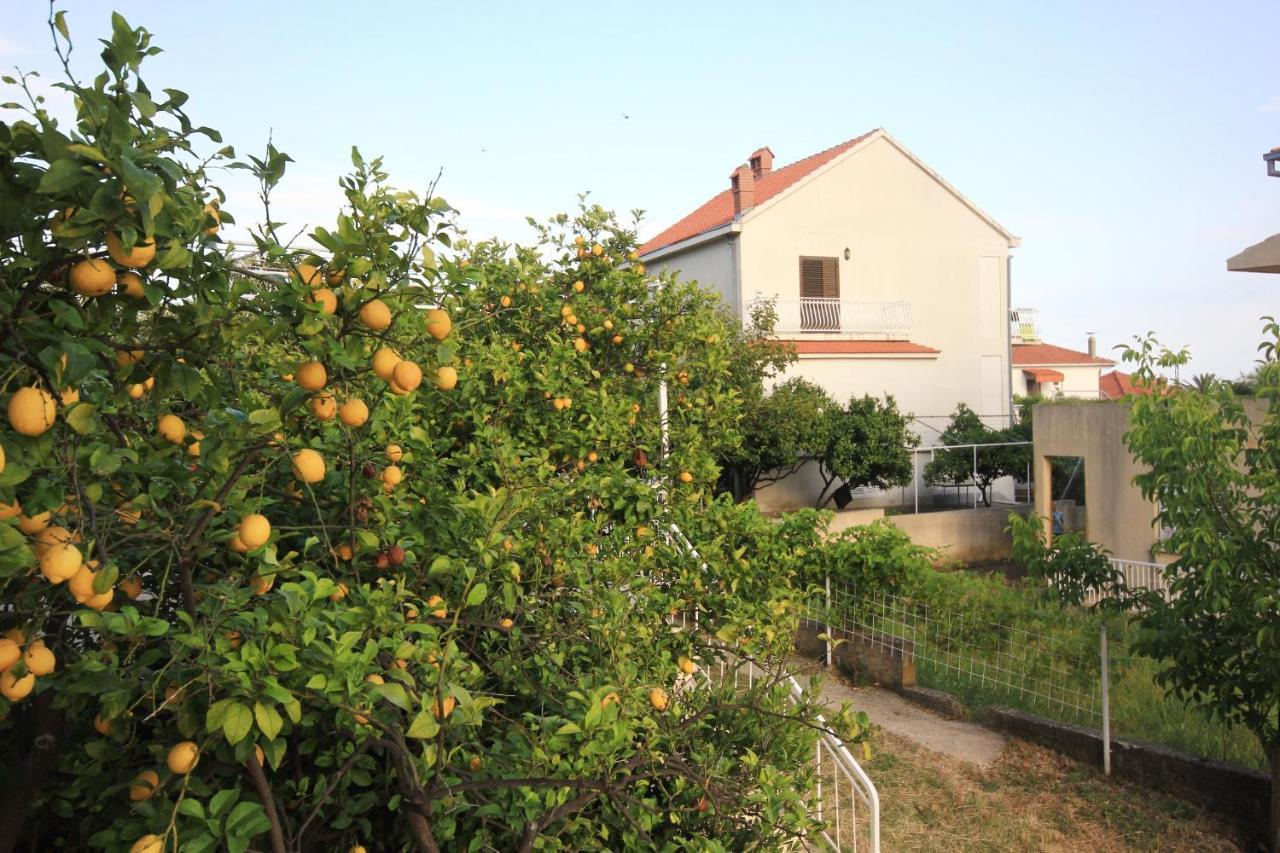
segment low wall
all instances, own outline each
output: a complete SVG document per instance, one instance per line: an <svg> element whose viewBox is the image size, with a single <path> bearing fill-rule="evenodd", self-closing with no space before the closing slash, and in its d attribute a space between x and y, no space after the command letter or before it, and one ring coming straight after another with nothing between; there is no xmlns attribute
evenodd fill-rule
<svg viewBox="0 0 1280 853"><path fill-rule="evenodd" d="M1112 775L1117 778L1180 796L1222 816L1247 835L1256 836L1265 832L1269 813L1270 780L1267 774L1192 756L1162 746L1121 738L1113 738L1111 754ZM1036 743L1085 763L1100 767L1103 763L1103 746L1100 732L1049 720L1011 709L993 707L984 709L977 716L982 723L1018 738Z"/></svg>
<svg viewBox="0 0 1280 853"><path fill-rule="evenodd" d="M1000 562L1011 558L1012 537L1005 529L1008 525L1008 515L1012 512L1025 516L1031 509L1027 505L1020 505L885 516L889 521L908 535L915 544L938 550L941 561L957 560L968 563ZM867 523L884 514L877 510L856 510L836 513L829 528L832 532Z"/></svg>
<svg viewBox="0 0 1280 853"><path fill-rule="evenodd" d="M842 632L842 636L848 639L835 646L832 655L832 663L837 670L851 679L887 686L897 689L909 688L915 684L914 654L909 644L895 639L869 636L859 632ZM826 630L818 625L803 622L796 632L795 647L798 653L812 659L825 661L826 643L818 637Z"/></svg>

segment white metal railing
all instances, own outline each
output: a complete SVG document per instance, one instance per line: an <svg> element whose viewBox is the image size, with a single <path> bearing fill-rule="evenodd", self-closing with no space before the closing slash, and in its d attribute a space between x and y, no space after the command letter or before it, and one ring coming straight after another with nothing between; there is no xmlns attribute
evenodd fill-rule
<svg viewBox="0 0 1280 853"><path fill-rule="evenodd" d="M864 850L874 853L880 852L880 801L875 785L841 740L828 728L824 716L818 715L815 721L821 732L815 746L814 760L817 779L815 790L815 818L822 823L821 837L836 852ZM754 683L758 667L752 662L719 657L715 665L717 680L733 677L735 688L744 676L748 690ZM696 550L676 524L672 523L667 528L668 539L677 549L687 552L705 566ZM671 616L671 622L679 626L677 630L699 630L697 613L689 614L683 611ZM804 703L804 688L793 675L788 675L789 699L794 706ZM697 669L697 677L712 680L708 667Z"/></svg>
<svg viewBox="0 0 1280 853"><path fill-rule="evenodd" d="M1111 565L1120 572L1124 580L1124 584L1129 590L1144 589L1158 592L1168 600L1171 594L1164 574L1165 566L1158 563L1110 558ZM1086 592L1084 604L1093 605L1106 595L1102 592L1092 589Z"/></svg>
<svg viewBox="0 0 1280 853"><path fill-rule="evenodd" d="M1011 338L1016 342L1030 343L1040 341L1040 334L1038 323L1038 310L1033 308L1011 308L1009 311L1010 331Z"/></svg>
<svg viewBox="0 0 1280 853"><path fill-rule="evenodd" d="M820 334L879 339L907 339L911 333L912 321L910 303L906 301L866 302L832 298L770 299L777 313L775 331L781 334Z"/></svg>

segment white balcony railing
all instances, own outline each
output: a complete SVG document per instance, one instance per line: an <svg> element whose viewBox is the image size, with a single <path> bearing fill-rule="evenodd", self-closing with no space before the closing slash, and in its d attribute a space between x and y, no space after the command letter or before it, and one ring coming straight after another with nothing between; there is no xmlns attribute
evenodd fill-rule
<svg viewBox="0 0 1280 853"><path fill-rule="evenodd" d="M865 302L832 298L774 299L773 304L777 313L776 332L781 335L803 334L808 335L871 339L905 340L909 338L912 325L910 303L906 301L876 302Z"/></svg>

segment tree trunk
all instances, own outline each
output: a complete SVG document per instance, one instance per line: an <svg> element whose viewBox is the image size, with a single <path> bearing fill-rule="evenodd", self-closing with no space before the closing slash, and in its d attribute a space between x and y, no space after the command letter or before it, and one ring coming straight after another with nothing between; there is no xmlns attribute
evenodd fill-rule
<svg viewBox="0 0 1280 853"><path fill-rule="evenodd" d="M19 841L28 808L36 793L43 784L63 744L64 712L51 706L55 691L45 691L35 697L27 710L27 722L16 726L11 736L28 741L25 760L10 770L5 785L5 796L0 797L0 853L11 853Z"/></svg>
<svg viewBox="0 0 1280 853"><path fill-rule="evenodd" d="M1270 798L1270 818L1268 832L1268 838L1270 849L1275 853L1280 853L1280 740L1266 746L1269 756L1271 773Z"/></svg>

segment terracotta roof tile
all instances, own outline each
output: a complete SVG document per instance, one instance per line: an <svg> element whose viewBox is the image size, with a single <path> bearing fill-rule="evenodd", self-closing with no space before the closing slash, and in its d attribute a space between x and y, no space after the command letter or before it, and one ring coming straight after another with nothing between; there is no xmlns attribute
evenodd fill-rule
<svg viewBox="0 0 1280 853"><path fill-rule="evenodd" d="M698 208L639 247L641 256L730 223L734 217L732 194L729 189L725 189ZM773 171L754 182L755 206L759 206L867 138L876 131L873 130L838 145Z"/></svg>
<svg viewBox="0 0 1280 853"><path fill-rule="evenodd" d="M1151 388L1134 384L1131 375L1115 370L1104 374L1099 377L1099 393L1104 399L1117 400L1133 395L1146 395L1151 393Z"/></svg>
<svg viewBox="0 0 1280 853"><path fill-rule="evenodd" d="M939 354L939 350L908 341L842 340L826 341L812 340L782 341L781 343L790 345L797 354L881 354L885 355L920 354Z"/></svg>
<svg viewBox="0 0 1280 853"><path fill-rule="evenodd" d="M1028 366L1095 365L1100 366L1113 366L1116 361L1045 343L1013 343L1012 348L1012 364L1017 367Z"/></svg>

